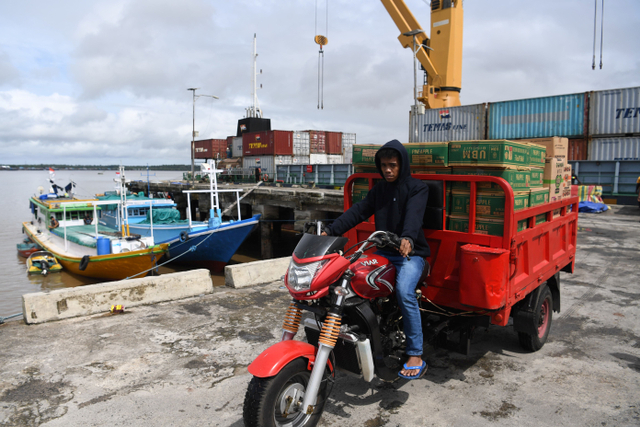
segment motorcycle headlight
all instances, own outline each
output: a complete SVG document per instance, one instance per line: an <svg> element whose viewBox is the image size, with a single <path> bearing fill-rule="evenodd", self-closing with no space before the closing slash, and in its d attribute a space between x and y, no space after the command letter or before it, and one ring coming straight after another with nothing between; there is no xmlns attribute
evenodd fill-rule
<svg viewBox="0 0 640 427"><path fill-rule="evenodd" d="M305 264L298 264L293 261L290 264L287 278L287 282L290 288L297 292L309 290L312 282L317 273L321 270L322 266L328 261L326 259L321 261Z"/></svg>

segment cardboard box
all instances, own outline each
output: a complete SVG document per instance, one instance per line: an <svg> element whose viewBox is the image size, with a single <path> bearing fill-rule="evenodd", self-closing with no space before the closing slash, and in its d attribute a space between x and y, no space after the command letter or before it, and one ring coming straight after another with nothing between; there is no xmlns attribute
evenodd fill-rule
<svg viewBox="0 0 640 427"><path fill-rule="evenodd" d="M533 143L528 143L530 150L530 167L544 167L546 155L546 146Z"/></svg>
<svg viewBox="0 0 640 427"><path fill-rule="evenodd" d="M355 165L368 166L375 166L375 156L377 152L381 147L380 145L353 144L352 147L352 163L355 167Z"/></svg>
<svg viewBox="0 0 640 427"><path fill-rule="evenodd" d="M564 181L563 177L565 162L561 161L554 157L546 159L543 181L543 188L549 188L549 201L556 201L562 199L562 189Z"/></svg>
<svg viewBox="0 0 640 427"><path fill-rule="evenodd" d="M530 190L529 208L530 207L538 206L549 202L549 188L538 188Z"/></svg>
<svg viewBox="0 0 640 427"><path fill-rule="evenodd" d="M462 175L468 175L491 176L499 177L505 179L514 191L527 191L530 187L530 181L531 177L529 168L474 168L454 167L451 174ZM478 189L494 191L501 191L501 187L496 184L486 182L477 184ZM470 182L455 182L450 186L454 189L465 191L469 191L470 187Z"/></svg>
<svg viewBox="0 0 640 427"><path fill-rule="evenodd" d="M476 217L476 221L475 226L477 234L481 234L499 236L503 236L504 220L500 218L492 218ZM451 231L468 232L469 230L469 217L461 215L449 215L447 218L447 229ZM524 231L527 227L527 220L520 220L517 225L517 232Z"/></svg>
<svg viewBox="0 0 640 427"><path fill-rule="evenodd" d="M409 155L410 166L413 168L417 166L420 166L428 168L448 167L449 149L449 142L422 142L420 143L407 143L403 144Z"/></svg>
<svg viewBox="0 0 640 427"><path fill-rule="evenodd" d="M503 192L478 192L476 195L476 215L479 217L491 217L504 218L505 198ZM454 191L451 196L451 208L449 212L453 215L469 215L470 192ZM529 192L516 192L514 195L514 211L529 208Z"/></svg>
<svg viewBox="0 0 640 427"><path fill-rule="evenodd" d="M546 149L546 159L554 157L562 161L566 162L568 159L568 153L569 145L568 138L554 137L549 138L541 138L522 140L544 146Z"/></svg>
<svg viewBox="0 0 640 427"><path fill-rule="evenodd" d="M542 188L543 186L544 168L530 168L530 177L531 175L530 183L530 187L531 189L538 188Z"/></svg>
<svg viewBox="0 0 640 427"><path fill-rule="evenodd" d="M457 141L449 143L449 166L482 166L505 167L514 166L529 167L530 161L530 147L524 142L518 141L496 140L481 140L477 141Z"/></svg>
<svg viewBox="0 0 640 427"><path fill-rule="evenodd" d="M429 169L428 167L424 166L415 166L411 165L411 173L414 174L451 174L452 172L451 168L433 168Z"/></svg>

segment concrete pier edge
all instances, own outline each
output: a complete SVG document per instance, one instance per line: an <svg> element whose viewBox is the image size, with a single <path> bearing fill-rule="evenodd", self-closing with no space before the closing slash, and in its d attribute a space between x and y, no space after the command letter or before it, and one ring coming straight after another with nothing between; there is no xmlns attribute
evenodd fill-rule
<svg viewBox="0 0 640 427"><path fill-rule="evenodd" d="M194 270L127 280L55 290L50 292L38 292L23 295L23 315L25 323L34 324L70 318L90 315L109 311L111 306L119 304L129 307L180 299L206 294L213 293L213 284L209 271L205 269Z"/></svg>
<svg viewBox="0 0 640 427"><path fill-rule="evenodd" d="M243 288L280 280L285 275L291 259L291 257L278 258L233 265L229 265L225 267L225 282L226 286L234 288Z"/></svg>

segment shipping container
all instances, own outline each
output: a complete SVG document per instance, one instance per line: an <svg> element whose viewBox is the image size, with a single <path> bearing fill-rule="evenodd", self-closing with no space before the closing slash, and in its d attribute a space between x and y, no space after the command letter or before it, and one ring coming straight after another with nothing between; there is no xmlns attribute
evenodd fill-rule
<svg viewBox="0 0 640 427"><path fill-rule="evenodd" d="M325 131L325 137L326 153L334 155L342 155L342 132L333 132Z"/></svg>
<svg viewBox="0 0 640 427"><path fill-rule="evenodd" d="M630 136L640 134L640 86L631 88L597 91L591 92L590 96L589 115L589 133L591 137L614 136Z"/></svg>
<svg viewBox="0 0 640 427"><path fill-rule="evenodd" d="M325 131L319 131L309 130L310 140L310 154L326 154L326 135Z"/></svg>
<svg viewBox="0 0 640 427"><path fill-rule="evenodd" d="M232 157L235 158L239 158L243 156L243 137L239 136L241 137L233 137L232 142Z"/></svg>
<svg viewBox="0 0 640 427"><path fill-rule="evenodd" d="M293 156L308 156L310 152L310 137L309 132L305 131L293 131Z"/></svg>
<svg viewBox="0 0 640 427"><path fill-rule="evenodd" d="M327 156L327 164L343 164L344 162L344 158L342 154L330 154L328 155Z"/></svg>
<svg viewBox="0 0 640 427"><path fill-rule="evenodd" d="M237 132L236 136L241 136L245 133L250 132L254 132L271 131L271 126L270 119L262 118L250 117L238 120Z"/></svg>
<svg viewBox="0 0 640 427"><path fill-rule="evenodd" d="M420 114L416 116L416 122L418 126L418 139L411 142L442 142L468 140L482 140L486 139L486 103L466 106L450 107L442 109L438 109L426 110L424 114ZM413 117L410 124L410 129L414 129Z"/></svg>
<svg viewBox="0 0 640 427"><path fill-rule="evenodd" d="M328 164L328 154L310 153L310 154L310 164Z"/></svg>
<svg viewBox="0 0 640 427"><path fill-rule="evenodd" d="M589 160L601 161L620 160L640 160L640 137L620 137L618 138L593 138L591 141L589 153Z"/></svg>
<svg viewBox="0 0 640 427"><path fill-rule="evenodd" d="M272 130L274 131L269 131L245 133L243 136L243 156L276 155L293 155L293 131Z"/></svg>
<svg viewBox="0 0 640 427"><path fill-rule="evenodd" d="M194 158L199 159L208 159L225 158L227 157L226 150L226 139L207 139L205 140L194 141Z"/></svg>
<svg viewBox="0 0 640 427"><path fill-rule="evenodd" d="M586 133L586 119L588 94L580 93L564 95L490 103L488 107L488 139L516 139L539 138L556 136L565 137L584 137Z"/></svg>
<svg viewBox="0 0 640 427"><path fill-rule="evenodd" d="M568 156L568 160L572 161L579 160L588 160L588 139L569 139Z"/></svg>
<svg viewBox="0 0 640 427"><path fill-rule="evenodd" d="M344 159L344 164L352 164L352 148L356 143L356 133L342 133L342 147Z"/></svg>
<svg viewBox="0 0 640 427"><path fill-rule="evenodd" d="M247 156L243 157L243 169L251 169L260 168L262 174L268 174L271 179L273 178L275 171L275 156L271 155L271 156L266 155L264 156Z"/></svg>
<svg viewBox="0 0 640 427"><path fill-rule="evenodd" d="M296 165L309 164L311 158L307 155L308 156L275 156L275 162L276 166L281 165L289 164Z"/></svg>

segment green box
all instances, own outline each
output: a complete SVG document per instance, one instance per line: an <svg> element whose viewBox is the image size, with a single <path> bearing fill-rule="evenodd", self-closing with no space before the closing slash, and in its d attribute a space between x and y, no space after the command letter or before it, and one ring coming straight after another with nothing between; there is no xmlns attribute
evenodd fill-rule
<svg viewBox="0 0 640 427"><path fill-rule="evenodd" d="M529 142L527 144L530 148L530 167L540 167L544 168L545 164L546 152L546 146L541 145Z"/></svg>
<svg viewBox="0 0 640 427"><path fill-rule="evenodd" d="M503 236L504 223L503 219L497 218L488 218L476 217L476 233L497 236ZM451 215L447 217L448 220L447 229L451 231L468 232L469 230L469 220L468 216ZM517 225L517 232L524 231L527 227L527 220L520 220Z"/></svg>
<svg viewBox="0 0 640 427"><path fill-rule="evenodd" d="M538 188L543 188L544 169L531 167L533 168L530 168L530 173L531 177L530 184L531 189Z"/></svg>
<svg viewBox="0 0 640 427"><path fill-rule="evenodd" d="M451 168L431 168L424 166L411 166L411 173L414 174L450 174L452 173Z"/></svg>
<svg viewBox="0 0 640 427"><path fill-rule="evenodd" d="M546 213L541 214L535 216L535 224L536 225L547 222L546 217Z"/></svg>
<svg viewBox="0 0 640 427"><path fill-rule="evenodd" d="M505 197L503 193L478 192L476 196L476 215L481 217L504 218ZM451 198L451 209L450 211L452 215L469 215L469 210L470 192L465 192L453 191ZM529 206L529 192L518 192L514 194L514 211L525 209Z"/></svg>
<svg viewBox="0 0 640 427"><path fill-rule="evenodd" d="M532 207L541 205L549 202L549 188L538 188L534 189L531 189L530 192L529 206Z"/></svg>
<svg viewBox="0 0 640 427"><path fill-rule="evenodd" d="M504 178L514 191L526 191L530 189L531 172L529 168L474 168L454 167L451 174L460 175L466 175L489 176ZM496 190L501 191L501 187L497 184L486 182L481 182L476 185L478 189L494 191ZM470 182L453 182L452 188L458 190L469 191L470 187ZM541 180L539 185L542 185Z"/></svg>
<svg viewBox="0 0 640 427"><path fill-rule="evenodd" d="M368 166L375 166L375 156L377 152L381 147L380 145L366 144L353 144L352 147L352 161L353 165Z"/></svg>
<svg viewBox="0 0 640 427"><path fill-rule="evenodd" d="M379 172L376 166L370 166L354 165L354 173L379 173Z"/></svg>
<svg viewBox="0 0 640 427"><path fill-rule="evenodd" d="M527 143L514 141L500 140L482 140L480 141L462 141L450 142L449 147L449 166L487 166L502 167L515 166L530 167L530 148Z"/></svg>
<svg viewBox="0 0 640 427"><path fill-rule="evenodd" d="M433 143L423 142L421 143L409 143L403 144L409 156L410 165L413 169L416 166L425 166L429 168L438 167L448 167L449 149L449 142L435 142Z"/></svg>

